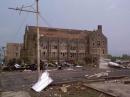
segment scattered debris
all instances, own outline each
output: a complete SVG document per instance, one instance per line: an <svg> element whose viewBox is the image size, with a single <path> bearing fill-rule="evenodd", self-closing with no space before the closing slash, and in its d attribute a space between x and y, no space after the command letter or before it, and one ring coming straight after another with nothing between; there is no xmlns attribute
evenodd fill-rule
<svg viewBox="0 0 130 97"><path fill-rule="evenodd" d="M65 93L67 92L67 88L71 86L69 85L65 85L63 84L62 88L61 86L61 91Z"/></svg>
<svg viewBox="0 0 130 97"><path fill-rule="evenodd" d="M31 72L33 70L29 70L25 69L24 72Z"/></svg>
<svg viewBox="0 0 130 97"><path fill-rule="evenodd" d="M79 67L83 67L84 66L77 65L76 67L81 68Z"/></svg>
<svg viewBox="0 0 130 97"><path fill-rule="evenodd" d="M20 68L22 67L18 64L13 65L16 67L14 68Z"/></svg>
<svg viewBox="0 0 130 97"><path fill-rule="evenodd" d="M130 80L126 81L124 81L124 84L130 84Z"/></svg>
<svg viewBox="0 0 130 97"><path fill-rule="evenodd" d="M88 76L88 78L97 77L97 78L104 77L108 76L110 74L107 72L100 72L102 73L98 73L93 75ZM85 76L87 76L86 74Z"/></svg>
<svg viewBox="0 0 130 97"><path fill-rule="evenodd" d="M41 76L37 83L32 86L33 87L31 88L37 92L39 92L44 89L51 83L53 82L52 78L48 76L50 75L49 74L46 70Z"/></svg>
<svg viewBox="0 0 130 97"><path fill-rule="evenodd" d="M62 66L59 65L57 69L58 70L62 70Z"/></svg>
<svg viewBox="0 0 130 97"><path fill-rule="evenodd" d="M65 93L67 92L67 87L61 87L61 91Z"/></svg>
<svg viewBox="0 0 130 97"><path fill-rule="evenodd" d="M54 94L55 97L61 97L61 95L59 94Z"/></svg>
<svg viewBox="0 0 130 97"><path fill-rule="evenodd" d="M73 68L69 68L66 70L75 70Z"/></svg>
<svg viewBox="0 0 130 97"><path fill-rule="evenodd" d="M85 75L85 77L88 77L90 75Z"/></svg>
<svg viewBox="0 0 130 97"><path fill-rule="evenodd" d="M84 87L79 88L82 90L83 90L87 89Z"/></svg>
<svg viewBox="0 0 130 97"><path fill-rule="evenodd" d="M45 71L56 71L58 69L48 69Z"/></svg>
<svg viewBox="0 0 130 97"><path fill-rule="evenodd" d="M108 73L112 71L110 70L105 71Z"/></svg>

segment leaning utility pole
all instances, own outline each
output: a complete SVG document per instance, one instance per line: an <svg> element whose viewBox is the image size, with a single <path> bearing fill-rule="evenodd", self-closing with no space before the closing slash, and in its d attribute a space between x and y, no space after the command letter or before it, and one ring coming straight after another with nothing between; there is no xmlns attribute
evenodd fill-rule
<svg viewBox="0 0 130 97"><path fill-rule="evenodd" d="M10 8L8 9L19 10L21 12L22 11L27 12L36 13L36 22L37 20L36 24L37 38L37 51L36 49L37 53L37 64L38 78L39 78L41 74L40 69L40 48L39 43L40 45L39 41L40 37L39 33L40 35L39 31L40 33L39 28L39 3L38 5L39 0L36 0L36 11L28 10L22 9L25 7L23 6L20 8L16 7L18 8Z"/></svg>

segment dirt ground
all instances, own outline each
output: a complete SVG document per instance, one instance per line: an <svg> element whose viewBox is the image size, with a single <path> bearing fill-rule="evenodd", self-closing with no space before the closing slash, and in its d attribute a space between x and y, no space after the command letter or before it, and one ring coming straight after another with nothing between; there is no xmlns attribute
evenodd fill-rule
<svg viewBox="0 0 130 97"><path fill-rule="evenodd" d="M31 89L31 88L37 81L37 72L35 71L30 71L18 72L20 71L12 72L1 72L0 75L0 93L12 91L18 92L19 91L24 91L28 92L31 97L112 97L104 94L95 90L89 88L83 85L88 83L84 81L86 77L86 75L89 76L95 74L95 73L104 72L103 70L93 69L82 69L77 68L79 69L56 70L49 71L49 72L51 76L54 81L52 84L45 89L39 93L36 92ZM130 70L114 70L108 73L110 73L110 76L125 75L129 75L130 71ZM58 84L56 83L61 83L62 81L62 84ZM64 83L64 82L68 82L69 83Z"/></svg>
<svg viewBox="0 0 130 97"><path fill-rule="evenodd" d="M12 91L16 92L23 91L28 92L31 97L111 97L107 95L103 96L105 95L101 93L86 87L86 86L83 85L85 84L79 81L73 82L73 81L69 83L63 84L54 84L49 86L45 89L39 93L38 93L31 89L32 85L36 82L37 78L37 76L36 72L25 72L27 73L21 72L4 72L2 73L0 78L3 77L5 78L1 80L0 87L0 93L7 92L12 92ZM17 97L15 96L1 96L4 97ZM21 96L19 95L19 97L23 97Z"/></svg>
<svg viewBox="0 0 130 97"><path fill-rule="evenodd" d="M64 84L56 86L50 86L41 92L40 93L36 93L32 90L28 91L30 93L31 97L111 97L111 96L101 93L86 87L87 86L82 85L85 83L78 82L76 83L71 84L67 83L69 84Z"/></svg>
<svg viewBox="0 0 130 97"><path fill-rule="evenodd" d="M50 86L45 89L39 93L36 92L30 89L27 90L29 91L25 91L22 93L26 93L24 94L21 94L19 93L23 91L21 91L13 92L16 93L16 95L14 93L15 96L8 96L6 95L1 97L26 97L26 96L25 94L27 94L27 97L111 97L111 96L106 95L102 93L96 91L86 87L87 86L82 85L84 84L79 82L78 83L68 84L64 84L56 86ZM18 94L20 95L16 96L17 94ZM11 94L11 91L7 91L10 92ZM29 93L29 96L28 95Z"/></svg>

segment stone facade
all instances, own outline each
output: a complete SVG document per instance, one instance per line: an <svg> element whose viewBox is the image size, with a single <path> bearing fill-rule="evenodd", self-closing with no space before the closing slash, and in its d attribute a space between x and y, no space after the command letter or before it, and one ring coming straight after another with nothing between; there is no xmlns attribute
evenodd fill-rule
<svg viewBox="0 0 130 97"><path fill-rule="evenodd" d="M16 59L20 59L20 54L21 50L23 47L22 48L23 44L19 43L7 43L6 48L6 56L5 54L6 58L6 62L9 62L9 60Z"/></svg>
<svg viewBox="0 0 130 97"><path fill-rule="evenodd" d="M104 37L104 34L102 32L102 27L100 24L98 27L98 30L94 31L90 33L89 34L88 41L89 39L89 54L93 56L94 58L101 57L107 57L108 50L107 43L107 39L105 35Z"/></svg>
<svg viewBox="0 0 130 97"><path fill-rule="evenodd" d="M44 61L66 61L70 60L77 61L84 59L84 57L88 56L89 55L104 57L108 56L107 55L107 38L103 35L102 31L102 27L103 26L99 25L97 30L93 31L81 30L63 29L54 28L40 27L39 26L40 32L40 59ZM21 58L29 62L30 63L36 63L37 51L36 53L37 41L36 43L37 38L36 27L34 26L27 26L25 30L24 41Z"/></svg>

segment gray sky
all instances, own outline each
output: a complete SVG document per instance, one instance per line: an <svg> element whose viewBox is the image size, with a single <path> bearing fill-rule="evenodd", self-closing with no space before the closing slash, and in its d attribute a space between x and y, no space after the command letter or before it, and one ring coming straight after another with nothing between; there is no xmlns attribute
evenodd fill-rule
<svg viewBox="0 0 130 97"><path fill-rule="evenodd" d="M40 0L40 10L41 14L44 19L40 19L40 26L45 26L61 28L81 29L92 30L96 29L98 24L103 25L103 33L107 36L108 40L108 45L109 53L113 55L130 54L130 4L130 0ZM0 46L4 45L8 42L23 42L23 37L26 24L27 25L36 25L35 16L33 13L27 13L23 12L19 15L18 11L9 10L8 7L18 7L18 6L35 4L35 0L1 0L0 3L0 32ZM26 8L30 10L32 9L30 8Z"/></svg>

